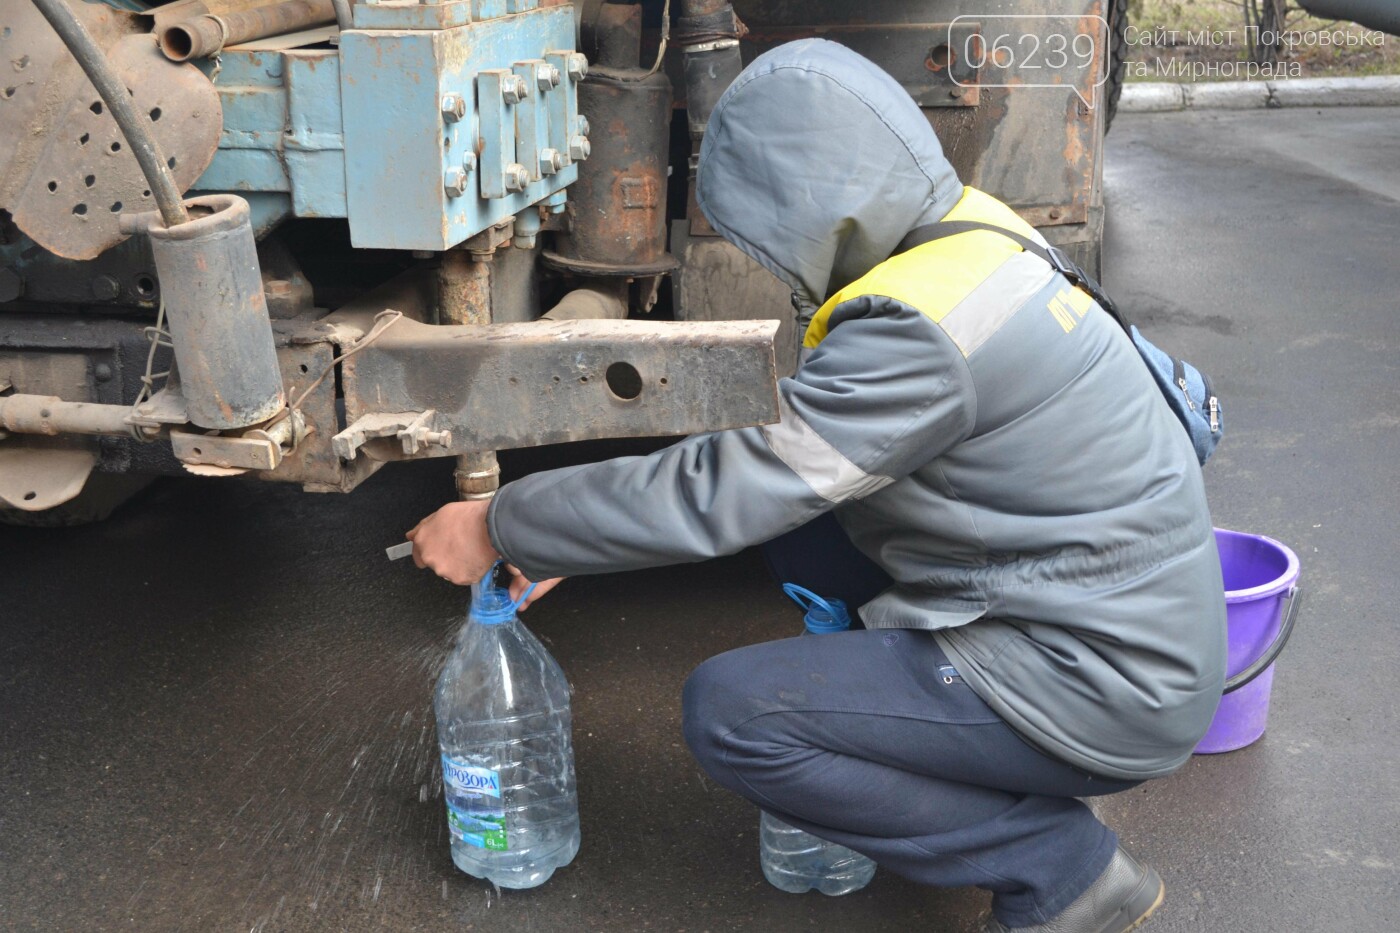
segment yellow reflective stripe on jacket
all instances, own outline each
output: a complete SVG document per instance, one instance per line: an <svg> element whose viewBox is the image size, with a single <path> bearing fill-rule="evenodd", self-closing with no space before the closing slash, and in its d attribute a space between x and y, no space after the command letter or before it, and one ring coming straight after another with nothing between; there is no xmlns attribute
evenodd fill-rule
<svg viewBox="0 0 1400 933"><path fill-rule="evenodd" d="M944 328L967 356L1048 280L1052 274L1046 264L1028 254L1013 263L1008 262L1023 252L1015 242L992 231L973 231L926 243L882 263L866 275L837 292L815 313L804 338L804 348L815 348L827 336L830 314L840 303L866 294L892 298L914 307ZM1038 234L1005 204L975 188L965 187L963 196L943 220L972 220L993 224L1039 240Z"/></svg>

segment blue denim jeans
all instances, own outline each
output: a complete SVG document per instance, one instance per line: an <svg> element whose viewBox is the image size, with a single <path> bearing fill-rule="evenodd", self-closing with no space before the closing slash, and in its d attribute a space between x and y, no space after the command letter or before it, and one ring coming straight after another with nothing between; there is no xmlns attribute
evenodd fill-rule
<svg viewBox="0 0 1400 933"><path fill-rule="evenodd" d="M1118 792L1136 785L1089 775L1043 753L1024 741L961 680L930 632L862 630L781 640L726 652L699 665L686 684L683 703L685 737L700 764L713 779L789 823L867 855L883 867L918 882L941 886L975 885L993 892L993 913L1009 927L1046 922L1077 898L1104 871L1117 845L1116 837L1076 798ZM840 579L839 564L799 575L794 568L815 566L778 548L767 554L776 573L821 593L851 600L853 609L874 593L860 591L879 580L864 566L856 578ZM804 549L840 528L833 523L795 538Z"/></svg>

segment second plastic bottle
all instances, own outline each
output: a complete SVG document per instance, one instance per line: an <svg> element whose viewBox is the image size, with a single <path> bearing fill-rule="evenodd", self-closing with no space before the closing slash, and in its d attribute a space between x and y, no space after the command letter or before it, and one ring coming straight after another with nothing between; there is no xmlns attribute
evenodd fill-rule
<svg viewBox="0 0 1400 933"><path fill-rule="evenodd" d="M876 865L871 859L848 848L819 838L763 812L760 818L760 861L765 878L778 889L792 893L801 893L814 889L833 896L850 893L866 886L875 874ZM826 600L794 584L785 584L784 592L806 610L805 622L807 634L825 634L848 630L852 623L845 605L839 600Z"/></svg>

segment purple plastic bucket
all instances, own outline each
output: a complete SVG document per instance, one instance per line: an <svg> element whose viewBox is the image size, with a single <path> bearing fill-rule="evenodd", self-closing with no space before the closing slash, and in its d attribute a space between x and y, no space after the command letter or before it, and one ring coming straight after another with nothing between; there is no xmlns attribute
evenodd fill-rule
<svg viewBox="0 0 1400 933"><path fill-rule="evenodd" d="M1227 609L1228 635L1227 688L1209 729L1194 751L1200 755L1238 750L1260 739L1266 728L1274 669L1272 661L1243 686L1231 690L1230 679L1236 679L1272 651L1280 650L1292 627L1291 614L1285 626L1285 614L1294 610L1300 565L1295 553L1280 542L1264 536L1218 529L1214 530L1221 563Z"/></svg>

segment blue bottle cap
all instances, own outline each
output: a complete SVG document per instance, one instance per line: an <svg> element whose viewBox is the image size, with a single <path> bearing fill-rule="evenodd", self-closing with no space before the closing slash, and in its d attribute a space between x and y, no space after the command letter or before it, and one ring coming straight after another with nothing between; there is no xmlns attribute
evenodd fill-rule
<svg viewBox="0 0 1400 933"><path fill-rule="evenodd" d="M823 598L808 590L795 584L783 584L784 593L805 610L804 623L808 632L815 634L833 633L848 630L852 623L847 607L842 600Z"/></svg>
<svg viewBox="0 0 1400 933"><path fill-rule="evenodd" d="M519 607L530 595L536 584L531 584L518 600L512 600L507 589L495 585L495 573L502 561L497 561L488 571L481 581L473 587L473 596L469 610L469 619L483 625L497 625L508 622L515 618Z"/></svg>

